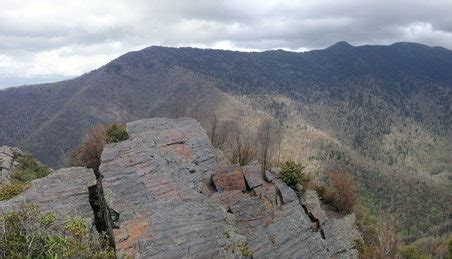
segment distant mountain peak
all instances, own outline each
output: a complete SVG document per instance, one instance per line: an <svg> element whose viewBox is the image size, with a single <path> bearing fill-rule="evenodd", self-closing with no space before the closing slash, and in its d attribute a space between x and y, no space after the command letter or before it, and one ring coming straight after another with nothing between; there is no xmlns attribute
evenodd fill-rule
<svg viewBox="0 0 452 259"><path fill-rule="evenodd" d="M347 42L345 41L340 41L336 43L329 47L328 49L337 49L342 48L340 49L349 48L353 48L353 46Z"/></svg>

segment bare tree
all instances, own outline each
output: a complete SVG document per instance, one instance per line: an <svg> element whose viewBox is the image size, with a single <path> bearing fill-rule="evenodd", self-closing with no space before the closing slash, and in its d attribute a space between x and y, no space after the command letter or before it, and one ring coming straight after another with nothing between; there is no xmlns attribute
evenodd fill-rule
<svg viewBox="0 0 452 259"><path fill-rule="evenodd" d="M178 96L172 95L174 96L169 97L168 103L170 112L170 116L176 118L180 118L185 116L186 108L184 104L184 101L177 97Z"/></svg>
<svg viewBox="0 0 452 259"><path fill-rule="evenodd" d="M229 138L232 123L228 121L220 121L216 113L211 113L213 114L209 117L208 124L208 134L210 139L213 146L220 149L224 149L225 145Z"/></svg>
<svg viewBox="0 0 452 259"><path fill-rule="evenodd" d="M209 130L208 134L211 141L214 146L215 146L214 141L216 137L217 129L219 122L219 120L215 112L210 115L212 116L209 116Z"/></svg>
<svg viewBox="0 0 452 259"><path fill-rule="evenodd" d="M265 172L269 165L272 157L276 148L281 145L277 144L280 143L280 138L281 133L278 126L271 120L263 120L260 125L258 129L257 135L257 139L259 147L259 153L258 151L259 158L262 164L262 172Z"/></svg>
<svg viewBox="0 0 452 259"><path fill-rule="evenodd" d="M251 162L256 156L256 151L255 151L252 139L253 139L249 133L243 133L240 129L236 123L231 128L232 136L230 144L230 153L231 162L240 164L241 165L245 165Z"/></svg>
<svg viewBox="0 0 452 259"><path fill-rule="evenodd" d="M277 159L277 163L278 167L280 165L281 149L283 134L283 125L281 119L278 124L278 126L276 134L277 148L277 154L278 152Z"/></svg>
<svg viewBox="0 0 452 259"><path fill-rule="evenodd" d="M382 225L380 230L380 234L378 238L378 245L376 253L377 253L378 257L383 258L397 258L399 243L398 237L396 233L396 226L395 221L392 217Z"/></svg>

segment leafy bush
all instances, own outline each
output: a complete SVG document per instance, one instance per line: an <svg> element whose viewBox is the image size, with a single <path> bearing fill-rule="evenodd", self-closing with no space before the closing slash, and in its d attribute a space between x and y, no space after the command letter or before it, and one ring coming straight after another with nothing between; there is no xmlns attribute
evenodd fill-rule
<svg viewBox="0 0 452 259"><path fill-rule="evenodd" d="M11 175L12 178L17 180L21 182L28 182L40 178L47 176L51 172L49 168L38 161L31 155L27 154L22 155L18 155L15 161L19 164L13 171Z"/></svg>
<svg viewBox="0 0 452 259"><path fill-rule="evenodd" d="M28 183L23 183L18 181L14 181L8 184L0 185L0 201L8 200L18 195L30 187Z"/></svg>
<svg viewBox="0 0 452 259"><path fill-rule="evenodd" d="M400 254L402 258L407 259L426 259L430 258L430 257L419 252L416 247L411 245L409 245L402 247L400 250Z"/></svg>
<svg viewBox="0 0 452 259"><path fill-rule="evenodd" d="M106 142L109 143L115 143L126 140L129 138L125 125L122 125L114 124L108 128L106 132Z"/></svg>
<svg viewBox="0 0 452 259"><path fill-rule="evenodd" d="M452 234L444 241L444 245L445 249L444 254L447 254L447 257L445 258L452 259Z"/></svg>
<svg viewBox="0 0 452 259"><path fill-rule="evenodd" d="M22 204L17 210L7 213L0 218L0 258L57 258L61 257L84 258L114 258L114 251L108 247L101 236L95 233L91 233L85 221L80 218L71 218L66 221L63 226L59 225L56 221L56 215L53 213L41 213L38 206L31 204Z"/></svg>
<svg viewBox="0 0 452 259"><path fill-rule="evenodd" d="M297 163L293 161L286 161L282 166L281 168L282 180L286 183L291 186L294 186L299 183L305 186L309 181L308 177L304 176L302 172L305 168L301 163Z"/></svg>

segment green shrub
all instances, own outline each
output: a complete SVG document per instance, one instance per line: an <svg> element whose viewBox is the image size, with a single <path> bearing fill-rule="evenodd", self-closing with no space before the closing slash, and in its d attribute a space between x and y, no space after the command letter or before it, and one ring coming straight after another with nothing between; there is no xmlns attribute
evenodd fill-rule
<svg viewBox="0 0 452 259"><path fill-rule="evenodd" d="M82 218L70 218L62 225L57 223L55 213L41 213L38 206L31 204L22 204L17 210L7 213L0 218L0 258L64 258L114 258L114 251L106 245L105 239L96 233L91 233L87 224Z"/></svg>
<svg viewBox="0 0 452 259"><path fill-rule="evenodd" d="M446 258L451 259L452 259L452 235L450 235L448 239L443 243L445 243L445 247L447 247L446 251L447 250L448 257Z"/></svg>
<svg viewBox="0 0 452 259"><path fill-rule="evenodd" d="M107 143L115 143L126 140L129 138L126 128L124 125L113 124L113 125L108 128L106 132L106 139Z"/></svg>
<svg viewBox="0 0 452 259"><path fill-rule="evenodd" d="M0 185L0 201L8 200L18 195L24 191L29 188L29 184L16 181L14 181L8 184Z"/></svg>
<svg viewBox="0 0 452 259"><path fill-rule="evenodd" d="M15 161L19 164L13 171L11 175L12 178L17 180L21 182L28 182L40 178L47 176L51 172L49 168L41 163L32 156L33 155L25 154L23 155L18 155Z"/></svg>
<svg viewBox="0 0 452 259"><path fill-rule="evenodd" d="M253 253L251 249L248 244L249 243L243 242L238 245L239 252L240 251L242 255L243 256L248 257L252 257L253 255Z"/></svg>
<svg viewBox="0 0 452 259"><path fill-rule="evenodd" d="M286 183L291 186L294 186L299 183L306 187L309 181L309 178L301 172L306 168L301 163L297 163L293 161L286 161L282 166L281 168L282 180Z"/></svg>
<svg viewBox="0 0 452 259"><path fill-rule="evenodd" d="M427 259L430 257L419 252L415 246L411 245L408 245L403 247L400 250L400 254L402 258L407 259Z"/></svg>

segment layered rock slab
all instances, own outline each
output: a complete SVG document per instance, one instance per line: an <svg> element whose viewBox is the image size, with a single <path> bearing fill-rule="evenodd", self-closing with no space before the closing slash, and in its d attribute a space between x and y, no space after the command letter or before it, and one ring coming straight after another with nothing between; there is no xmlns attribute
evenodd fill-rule
<svg viewBox="0 0 452 259"><path fill-rule="evenodd" d="M181 119L173 120L156 118L147 120L141 120L127 124L129 140L107 146L103 152L100 170L103 177L104 194L111 207L119 213L119 229L114 230L117 253L138 257L178 258L183 257L209 258L216 257L233 257L238 253L237 246L245 238L238 236L233 216L207 196L198 192L199 186L207 184L212 174L224 168L224 162L217 150L213 148L200 124L191 119Z"/></svg>
<svg viewBox="0 0 452 259"><path fill-rule="evenodd" d="M110 207L119 213L119 228L115 230L115 241L118 255L124 254L139 258L145 257L172 258L188 257L201 258L231 258L241 254L251 254L257 258L267 258L284 257L295 258L356 257L353 240L348 238L343 242L336 242L347 224L338 224L332 221L324 226L328 233L335 233L324 238L315 224L301 205L296 193L292 189L279 179L268 182L264 180L257 165L245 167L229 166L218 151L212 147L205 132L195 120L185 118L176 120L156 118L128 123L127 128L130 139L119 143L107 145L102 156L102 164L100 170L103 180L104 192Z"/></svg>
<svg viewBox="0 0 452 259"><path fill-rule="evenodd" d="M324 258L331 255L328 248L328 243L322 239L322 236L311 227L311 221L303 209L298 200L296 193L288 186L279 179L276 184L266 182L263 178L258 165L243 167L242 171L245 176L248 186L256 186L245 192L237 192L240 190L230 190L226 192L220 192L212 194L212 198L220 203L224 206L235 216L239 233L247 237L247 243L255 258Z"/></svg>
<svg viewBox="0 0 452 259"><path fill-rule="evenodd" d="M0 215L15 209L23 203L30 203L38 205L40 209L43 213L52 212L56 213L57 218L60 222L64 222L67 218L76 216L84 218L90 225L94 220L93 212L89 200L89 192L88 188L96 184L96 180L93 170L79 167L72 168L66 168L57 170L45 177L32 181L30 187L22 193L9 200L0 202Z"/></svg>

